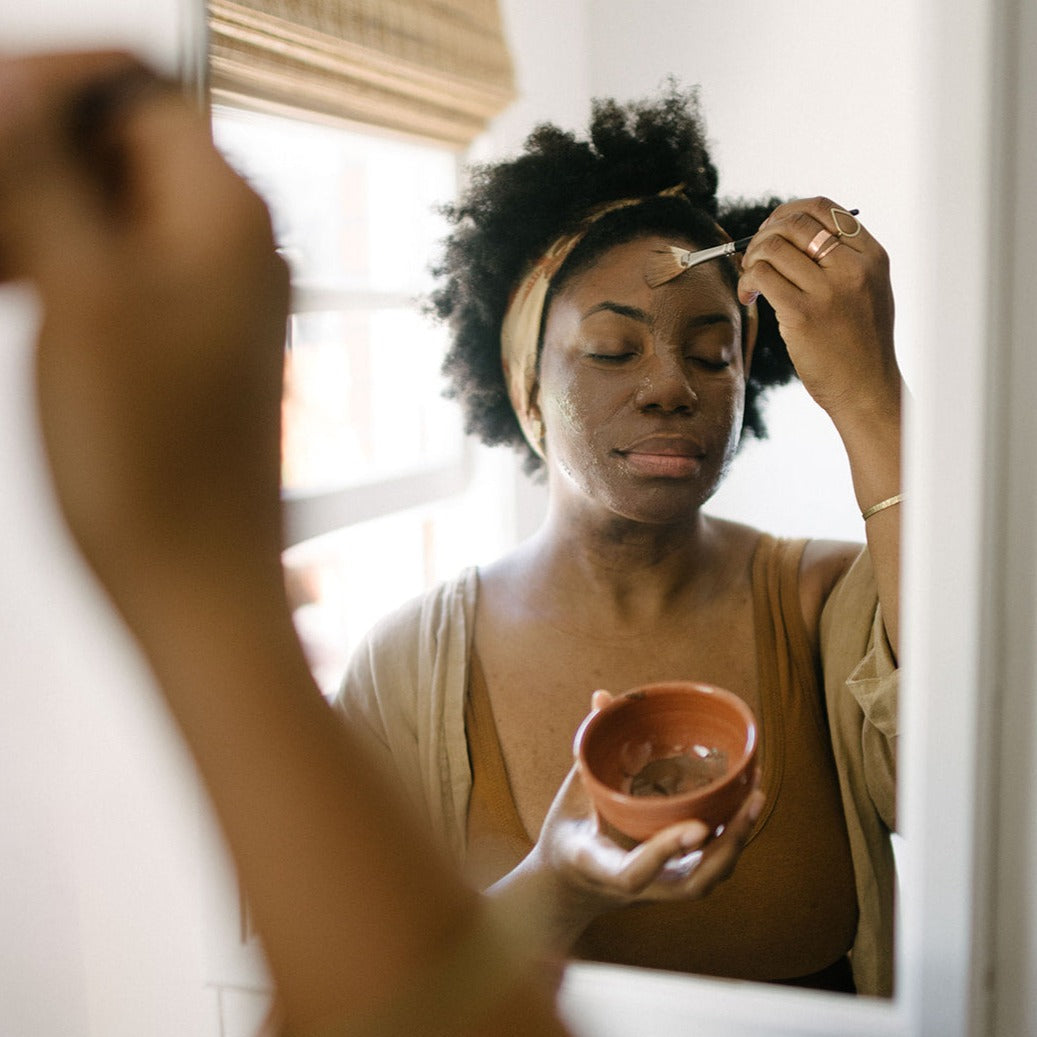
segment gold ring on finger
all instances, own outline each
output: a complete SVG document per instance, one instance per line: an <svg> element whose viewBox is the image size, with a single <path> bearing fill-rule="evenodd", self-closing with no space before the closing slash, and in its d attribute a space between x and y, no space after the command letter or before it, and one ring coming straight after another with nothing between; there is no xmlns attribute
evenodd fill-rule
<svg viewBox="0 0 1037 1037"><path fill-rule="evenodd" d="M861 233L862 225L854 213L837 207L832 207L830 210L833 222L836 228L835 237L855 237ZM846 229L842 224L847 220L852 221L853 229Z"/></svg>
<svg viewBox="0 0 1037 1037"><path fill-rule="evenodd" d="M810 258L816 260L818 254L821 249L833 235L825 228L821 229L805 248L806 255Z"/></svg>
<svg viewBox="0 0 1037 1037"><path fill-rule="evenodd" d="M821 259L835 248L840 242L839 237L825 230L823 230L811 241L806 250L806 254L816 262L820 262Z"/></svg>
<svg viewBox="0 0 1037 1037"><path fill-rule="evenodd" d="M818 251L814 259L818 264L826 256L842 243L837 235L830 235L826 242Z"/></svg>

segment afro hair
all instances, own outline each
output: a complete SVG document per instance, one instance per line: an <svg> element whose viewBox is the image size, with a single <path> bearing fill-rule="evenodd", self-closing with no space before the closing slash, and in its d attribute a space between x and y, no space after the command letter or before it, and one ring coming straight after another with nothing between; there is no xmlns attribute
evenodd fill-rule
<svg viewBox="0 0 1037 1037"><path fill-rule="evenodd" d="M644 201L599 218L556 274L550 289L553 293L610 247L652 233L676 235L704 247L753 234L780 199L717 201L717 172L710 158L696 90L682 91L671 81L658 99L624 104L608 99L594 101L588 135L584 140L549 123L536 127L515 159L474 167L460 200L443 210L452 228L434 272L438 285L430 297L430 311L450 326L451 344L443 364L447 396L458 400L464 409L466 431L489 445L506 444L526 453L525 470L533 472L543 463L526 443L507 394L500 354L500 329L513 290L530 267L558 237L574 230L594 207L619 199L643 197ZM767 388L787 383L795 374L771 307L759 298L759 330L746 390L742 435L766 436L760 401ZM729 261L726 274L734 290L738 269ZM682 190L674 197L655 197L679 184Z"/></svg>

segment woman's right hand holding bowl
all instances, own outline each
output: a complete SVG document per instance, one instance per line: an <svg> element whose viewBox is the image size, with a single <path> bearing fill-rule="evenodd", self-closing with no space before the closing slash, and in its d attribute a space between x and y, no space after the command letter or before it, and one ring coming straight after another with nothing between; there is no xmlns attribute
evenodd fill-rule
<svg viewBox="0 0 1037 1037"><path fill-rule="evenodd" d="M671 824L640 842L624 835L599 817L582 782L578 763L571 768L549 809L536 844L521 864L495 887L501 890L516 885L532 887L543 903L554 940L566 950L595 918L609 911L632 903L698 899L706 896L733 871L763 804L763 793L758 789L755 771L750 791L739 810L717 835L708 824L694 818ZM591 708L602 709L613 698L607 691L595 691Z"/></svg>

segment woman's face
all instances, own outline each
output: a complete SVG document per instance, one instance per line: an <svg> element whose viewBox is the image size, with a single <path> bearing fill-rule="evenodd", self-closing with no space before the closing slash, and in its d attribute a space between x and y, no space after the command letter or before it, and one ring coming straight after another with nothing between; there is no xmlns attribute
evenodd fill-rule
<svg viewBox="0 0 1037 1037"><path fill-rule="evenodd" d="M590 268L571 279L553 299L547 316L536 400L545 426L546 453L554 484L629 519L657 523L678 522L689 517L717 489L736 450L741 430L748 357L743 357L741 310L716 261L702 264L654 290L644 281L647 262L674 240L651 236L613 247Z"/></svg>

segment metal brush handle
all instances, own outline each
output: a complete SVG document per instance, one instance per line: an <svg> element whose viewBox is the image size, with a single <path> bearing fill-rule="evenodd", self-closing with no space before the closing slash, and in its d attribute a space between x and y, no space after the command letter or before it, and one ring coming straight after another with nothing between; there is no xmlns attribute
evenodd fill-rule
<svg viewBox="0 0 1037 1037"><path fill-rule="evenodd" d="M752 239L752 235L735 241L730 241L723 244L702 250L685 252L680 255L680 264L684 269L688 269L701 263L725 256L744 251Z"/></svg>

